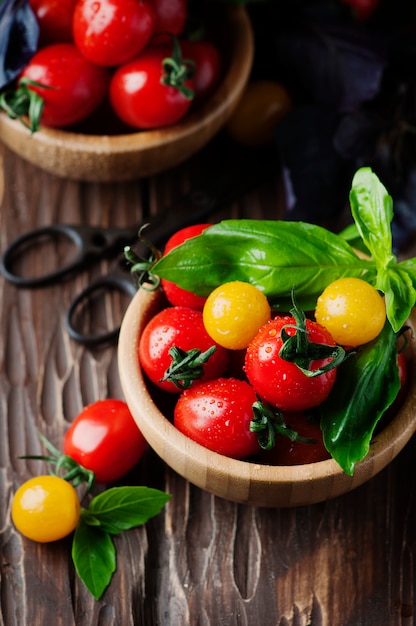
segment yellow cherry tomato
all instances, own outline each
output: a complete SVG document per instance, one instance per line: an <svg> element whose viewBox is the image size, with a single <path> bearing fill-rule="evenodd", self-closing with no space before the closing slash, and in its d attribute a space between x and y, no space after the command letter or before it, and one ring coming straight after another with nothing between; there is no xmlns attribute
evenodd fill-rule
<svg viewBox="0 0 416 626"><path fill-rule="evenodd" d="M354 347L367 343L377 337L381 331L386 321L386 311L384 299L376 289L364 280L357 278L342 278L336 280L326 287L322 294L318 297L315 313L316 320L330 332L334 340L340 345Z"/></svg>
<svg viewBox="0 0 416 626"><path fill-rule="evenodd" d="M13 522L17 530L23 535L31 540L44 543L58 540L70 534L77 526L80 516L80 502L76 491L73 486L62 478L57 476L45 475L32 478L21 485L16 492L13 500L11 513Z"/></svg>
<svg viewBox="0 0 416 626"><path fill-rule="evenodd" d="M292 108L291 98L286 88L282 84L269 80L258 80L249 83L226 126L227 133L237 142L243 145L254 147L264 145L272 142L275 128L280 121Z"/></svg>
<svg viewBox="0 0 416 626"><path fill-rule="evenodd" d="M220 286L213 290L207 299L203 309L203 319L206 330L212 339L220 345L229 349L237 350L246 348L257 332L260 327L270 319L271 311L267 298L257 287L242 281L231 281Z"/></svg>

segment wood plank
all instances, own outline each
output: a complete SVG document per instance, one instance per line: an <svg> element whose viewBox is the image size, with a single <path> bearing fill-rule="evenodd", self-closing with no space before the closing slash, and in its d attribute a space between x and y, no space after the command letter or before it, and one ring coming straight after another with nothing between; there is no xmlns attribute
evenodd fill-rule
<svg viewBox="0 0 416 626"><path fill-rule="evenodd" d="M13 492L26 479L47 469L41 462L18 459L22 455L42 452L35 430L40 430L59 448L66 428L84 405L106 396L121 397L115 347L91 351L70 341L64 326L64 314L72 296L108 266L102 262L75 278L42 290L19 290L0 277L0 456L1 558L0 625L15 626L50 624L68 626L209 626L255 625L270 626L370 626L377 624L408 626L414 623L415 605L416 478L414 441L375 479L346 496L318 505L285 510L256 509L224 501L192 486L162 464L151 450L123 483L148 485L164 489L174 496L162 514L144 526L117 537L118 570L100 602L94 600L75 574L70 555L70 539L43 546L22 538L14 529L9 517ZM148 190L141 181L112 185L77 183L52 177L1 148L0 157L5 169L0 216L1 249L28 229L55 222L128 225L146 218L190 188L204 162L212 158L211 147L186 166L151 179ZM215 216L280 217L280 183L274 178Z"/></svg>

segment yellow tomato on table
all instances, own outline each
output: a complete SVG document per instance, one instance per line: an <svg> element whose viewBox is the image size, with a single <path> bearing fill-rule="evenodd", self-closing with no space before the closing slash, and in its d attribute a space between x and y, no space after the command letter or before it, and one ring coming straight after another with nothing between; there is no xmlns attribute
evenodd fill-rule
<svg viewBox="0 0 416 626"><path fill-rule="evenodd" d="M17 489L13 500L11 513L13 522L17 530L23 535L31 540L44 543L60 539L70 534L76 527L79 521L81 508L77 492L72 485L59 476L43 475L28 480Z"/></svg>

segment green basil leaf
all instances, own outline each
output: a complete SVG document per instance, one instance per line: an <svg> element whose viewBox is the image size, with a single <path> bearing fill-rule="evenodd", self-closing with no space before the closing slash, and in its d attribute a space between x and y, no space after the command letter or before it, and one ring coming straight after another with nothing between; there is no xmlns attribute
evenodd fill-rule
<svg viewBox="0 0 416 626"><path fill-rule="evenodd" d="M369 257L372 255L364 243L361 237L356 224L352 223L346 227L338 233L340 237L347 241L352 248L361 252Z"/></svg>
<svg viewBox="0 0 416 626"><path fill-rule="evenodd" d="M394 266L390 266L385 270L379 273L377 284L378 288L385 294L385 299L387 316L395 332L399 331L409 317L416 300L416 290L410 273L399 263Z"/></svg>
<svg viewBox="0 0 416 626"><path fill-rule="evenodd" d="M116 550L111 536L103 530L95 526L90 526L84 522L82 516L80 522L75 531L72 546L72 557L75 568L79 577L97 601L100 598L109 584L116 567Z"/></svg>
<svg viewBox="0 0 416 626"><path fill-rule="evenodd" d="M143 524L159 513L171 497L171 495L156 489L141 486L133 487L127 486L123 487L116 487L108 489L92 499L88 510L84 515L85 523L94 525L98 522L102 530L112 534L117 534L123 531Z"/></svg>
<svg viewBox="0 0 416 626"><path fill-rule="evenodd" d="M413 288L416 293L416 257L413 257L400 262L396 266L399 271L404 272L412 284Z"/></svg>
<svg viewBox="0 0 416 626"><path fill-rule="evenodd" d="M355 464L367 456L374 430L380 418L396 397L400 386L397 362L397 336L387 321L379 337L361 348L355 357L351 357L339 367L335 384L328 398L321 407L321 425L325 446L347 475L353 475Z"/></svg>
<svg viewBox="0 0 416 626"><path fill-rule="evenodd" d="M376 263L378 269L385 268L392 262L396 262L392 251L392 245L391 222L393 218L393 203L392 199L378 178L369 167L359 169L353 177L350 199L351 211L358 231L365 245L368 249Z"/></svg>
<svg viewBox="0 0 416 626"><path fill-rule="evenodd" d="M298 301L304 309L306 300L313 305L324 288L335 279L344 276L361 276L370 281L375 279L374 265L372 261L360 259L344 239L322 227L304 222L294 222L245 219L239 220L226 220L212 226L199 235L184 242L159 260L151 269L156 275L174 282L183 288L206 297L214 288L227 281L240 280L256 285L273 302L280 298L289 298L294 287Z"/></svg>

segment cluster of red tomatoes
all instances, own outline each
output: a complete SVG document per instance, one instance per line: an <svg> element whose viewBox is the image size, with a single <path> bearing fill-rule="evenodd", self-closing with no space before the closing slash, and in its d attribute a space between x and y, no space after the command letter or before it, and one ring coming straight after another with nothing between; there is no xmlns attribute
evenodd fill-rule
<svg viewBox="0 0 416 626"><path fill-rule="evenodd" d="M274 314L265 295L253 285L240 281L230 281L214 289L207 298L197 296L163 279L161 284L170 305L158 312L145 326L139 340L139 359L143 370L151 382L167 392L179 395L174 401L173 416L174 424L180 431L207 448L230 457L242 459L255 456L267 463L287 465L318 461L330 457L324 446L316 409L330 394L338 373L334 359L338 348L344 354L349 350L370 341L378 336L387 320L384 300L377 290L365 281L355 278L342 278L331 283L319 297L314 316ZM272 449L264 451L259 438L263 416L267 422L270 413L276 421L278 435ZM188 238L200 234L208 225L202 224L181 230L168 242L165 253ZM313 371L314 376L306 375L305 370Z"/></svg>
<svg viewBox="0 0 416 626"><path fill-rule="evenodd" d="M67 127L88 118L101 105L106 105L127 128L142 129L161 128L178 122L188 111L193 104L207 97L219 80L222 62L218 48L208 39L192 41L184 35L188 13L187 0L107 0L101 3L94 0L30 0L30 4L39 24L40 33L39 48L19 77L27 88L39 94L43 101L41 123L51 127ZM108 132L108 125L102 132Z"/></svg>

